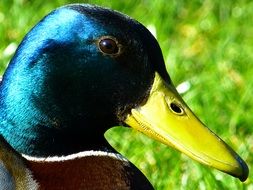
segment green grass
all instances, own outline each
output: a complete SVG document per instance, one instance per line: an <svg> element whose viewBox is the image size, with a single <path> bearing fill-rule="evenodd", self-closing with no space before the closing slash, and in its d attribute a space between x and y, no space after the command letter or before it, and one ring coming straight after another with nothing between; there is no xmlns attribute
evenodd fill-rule
<svg viewBox="0 0 253 190"><path fill-rule="evenodd" d="M222 138L238 152L246 161L251 169L253 165L253 100L252 96L253 86L253 2L248 0L235 1L223 0L207 0L203 1L197 0L190 1L176 0L171 1L165 0L156 1L150 0L142 0L126 1L120 0L110 1L95 0L91 1L78 1L94 3L116 9L133 17L145 25L155 27L158 40L162 48L168 71L175 85L188 81L191 86L189 90L183 94L183 98L205 124ZM253 190L252 172L248 181L243 183L232 177L205 166L201 165L178 152L154 141L136 132L126 128L112 129L105 135L110 143L144 172L156 189L197 189L204 190L237 189L241 190L248 189ZM63 4L74 2L66 0L49 1L41 0L32 1L24 0L0 0L0 68L2 73L12 55L12 51L7 51L5 48L17 45L32 26L51 10Z"/></svg>

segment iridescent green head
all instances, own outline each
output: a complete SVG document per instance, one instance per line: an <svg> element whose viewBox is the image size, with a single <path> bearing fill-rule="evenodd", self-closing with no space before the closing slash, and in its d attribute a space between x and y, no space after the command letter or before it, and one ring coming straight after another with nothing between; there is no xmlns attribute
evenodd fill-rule
<svg viewBox="0 0 253 190"><path fill-rule="evenodd" d="M157 140L176 148L202 163L209 165L245 180L248 174L248 168L241 158L221 140L206 128L196 117L187 106L176 91L166 71L161 51L157 41L145 27L136 21L120 13L107 9L95 6L75 4L62 7L52 12L37 24L26 36L18 48L5 73L0 89L1 100L0 104L1 122L0 132L11 145L18 151L25 154L41 156L58 155L65 155L86 150L110 149L103 136L104 132L109 128L115 125L131 126Z"/></svg>

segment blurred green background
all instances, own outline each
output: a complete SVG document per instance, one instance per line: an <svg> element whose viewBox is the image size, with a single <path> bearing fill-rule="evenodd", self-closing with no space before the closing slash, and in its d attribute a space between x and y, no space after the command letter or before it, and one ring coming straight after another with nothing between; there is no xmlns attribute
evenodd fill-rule
<svg viewBox="0 0 253 190"><path fill-rule="evenodd" d="M0 0L0 72L3 73L17 46L26 33L45 15L55 8L64 4L77 2L97 4L117 10L129 15L145 25L153 32L161 46L168 71L175 85L180 87L184 99L205 124L236 150L246 161L251 169L253 165L253 100L252 96L253 86L253 2L249 0L230 1L226 0L194 0L190 1L182 0L137 0L129 1L119 0L109 1L95 0L85 1L57 0L53 1L37 0ZM208 189L212 190L229 189L246 189L253 190L253 176L250 172L250 178L244 183L230 176L199 164L178 152L154 141L145 136L127 128L116 128L107 132L106 137L113 146L145 173L156 189L198 189L203 190Z"/></svg>

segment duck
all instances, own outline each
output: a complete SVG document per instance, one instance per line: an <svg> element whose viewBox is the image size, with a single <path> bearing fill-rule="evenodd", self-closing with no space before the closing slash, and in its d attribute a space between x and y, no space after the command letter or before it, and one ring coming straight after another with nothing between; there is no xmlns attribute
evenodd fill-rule
<svg viewBox="0 0 253 190"><path fill-rule="evenodd" d="M114 149L105 139L104 133L113 126L120 126L132 128L162 143L178 150L193 159L203 164L222 171L243 181L247 179L249 171L247 164L238 154L199 120L183 100L176 90L166 69L161 49L157 41L144 25L122 13L95 5L83 4L69 4L53 10L33 27L24 38L18 47L3 76L0 87L0 185L6 189L100 189L105 190L114 189L147 190L154 189L152 185L141 171L128 160Z"/></svg>

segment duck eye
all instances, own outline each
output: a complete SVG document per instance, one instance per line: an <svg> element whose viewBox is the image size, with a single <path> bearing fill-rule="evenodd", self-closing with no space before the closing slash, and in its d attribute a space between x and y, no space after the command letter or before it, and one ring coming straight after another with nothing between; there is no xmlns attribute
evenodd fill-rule
<svg viewBox="0 0 253 190"><path fill-rule="evenodd" d="M116 40L109 38L104 38L100 40L98 44L99 44L99 48L102 53L109 54L117 54L119 52L119 48Z"/></svg>

